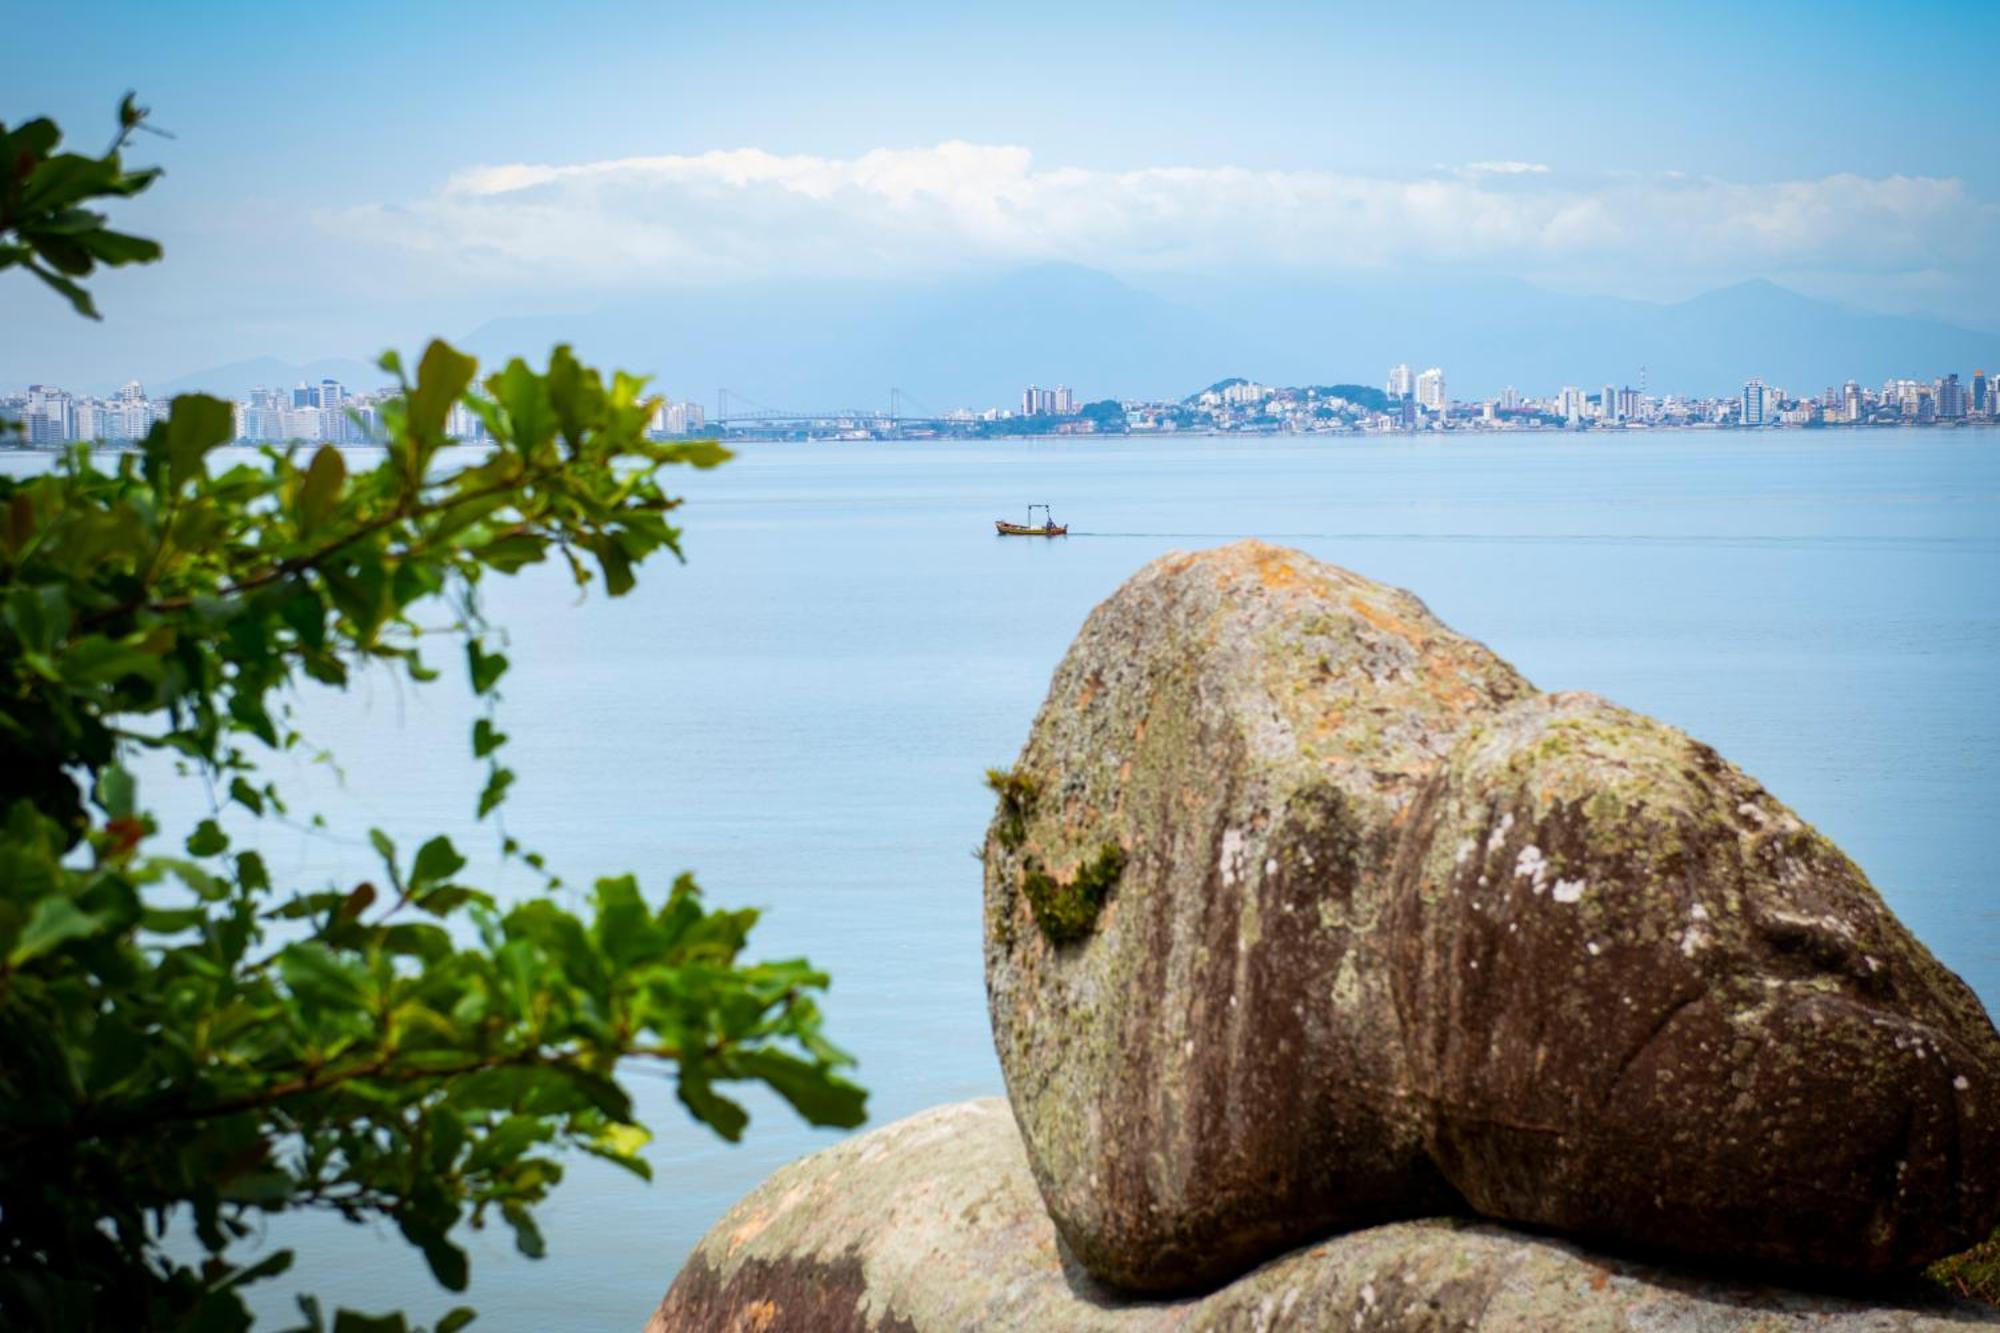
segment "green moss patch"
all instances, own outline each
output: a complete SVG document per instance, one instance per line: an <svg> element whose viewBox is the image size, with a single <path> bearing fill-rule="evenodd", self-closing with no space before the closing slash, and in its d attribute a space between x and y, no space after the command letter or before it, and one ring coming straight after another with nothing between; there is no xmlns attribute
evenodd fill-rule
<svg viewBox="0 0 2000 1333"><path fill-rule="evenodd" d="M1029 862L1022 886L1040 928L1052 943L1060 945L1082 940L1091 932L1128 859L1126 851L1116 843L1108 843L1067 882L1057 880L1036 863Z"/></svg>
<svg viewBox="0 0 2000 1333"><path fill-rule="evenodd" d="M1017 851L1025 840L1027 820L1032 816L1041 793L1041 783L1030 775L1003 769L988 769L986 775L987 784L1001 798L993 835L1003 848L1010 852Z"/></svg>

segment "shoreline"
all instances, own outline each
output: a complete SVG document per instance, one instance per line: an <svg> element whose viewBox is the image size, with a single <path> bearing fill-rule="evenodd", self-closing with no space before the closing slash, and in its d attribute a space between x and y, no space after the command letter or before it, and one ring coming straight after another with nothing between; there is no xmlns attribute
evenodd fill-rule
<svg viewBox="0 0 2000 1333"><path fill-rule="evenodd" d="M1713 434L1789 436L1820 433L1993 431L2000 428L2000 421L1883 422L1784 424L1746 427L1727 423L1683 423L1617 427L1457 427L1410 430L1203 430L979 434L739 433L724 431L669 437L665 443L713 440L725 444L977 444L1124 441L1167 441L1184 439L1393 441L1434 442L1449 439L1521 437L1597 439L1642 438L1656 435ZM94 452L119 453L138 452L140 440L40 443L0 442L0 456L28 454L55 455L74 445L87 442ZM334 442L301 439L285 441L236 440L223 448L312 447L330 443L344 451L381 450L382 444L371 442ZM484 440L453 441L457 447L478 446Z"/></svg>

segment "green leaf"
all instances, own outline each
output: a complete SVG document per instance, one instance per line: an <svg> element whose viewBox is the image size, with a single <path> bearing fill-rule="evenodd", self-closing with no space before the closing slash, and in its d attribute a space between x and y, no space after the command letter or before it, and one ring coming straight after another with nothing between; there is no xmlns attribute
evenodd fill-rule
<svg viewBox="0 0 2000 1333"><path fill-rule="evenodd" d="M318 1009L333 1010L353 1010L365 1007L367 992L362 974L354 967L340 961L322 945L314 941L287 945L279 954L279 971L288 989L303 1002Z"/></svg>
<svg viewBox="0 0 2000 1333"><path fill-rule="evenodd" d="M336 1311L332 1326L332 1333L412 1333L405 1317L400 1313L378 1316L371 1316L343 1308Z"/></svg>
<svg viewBox="0 0 2000 1333"><path fill-rule="evenodd" d="M426 842L418 851L408 881L412 891L419 891L449 879L466 866L466 859L456 851L448 837L440 835Z"/></svg>
<svg viewBox="0 0 2000 1333"><path fill-rule="evenodd" d="M103 925L101 914L82 911L67 897L49 897L37 901L25 927L8 954L8 966L16 968L58 947L67 941L93 934Z"/></svg>
<svg viewBox="0 0 2000 1333"><path fill-rule="evenodd" d="M199 857L214 856L226 850L230 840L213 819L203 819L186 840L186 848L190 856Z"/></svg>
<svg viewBox="0 0 2000 1333"><path fill-rule="evenodd" d="M257 815L262 815L264 811L264 799L245 778L239 776L231 780L229 791L231 798Z"/></svg>
<svg viewBox="0 0 2000 1333"><path fill-rule="evenodd" d="M851 1128L862 1124L866 1118L866 1093L823 1068L772 1049L742 1051L736 1055L734 1063L742 1073L760 1079L776 1091L811 1124Z"/></svg>
<svg viewBox="0 0 2000 1333"><path fill-rule="evenodd" d="M322 527L337 505L346 477L345 462L340 450L328 443L316 451L300 485L297 502L297 509L301 532L309 536Z"/></svg>
<svg viewBox="0 0 2000 1333"><path fill-rule="evenodd" d="M422 1252L436 1281L450 1291L463 1291L468 1283L469 1267L467 1256L461 1248L451 1242L441 1230L406 1217L400 1220L403 1235Z"/></svg>
<svg viewBox="0 0 2000 1333"><path fill-rule="evenodd" d="M727 1098L715 1093L705 1074L688 1063L683 1063L676 1094L697 1120L707 1125L728 1142L738 1142L750 1119L741 1106Z"/></svg>
<svg viewBox="0 0 2000 1333"><path fill-rule="evenodd" d="M510 666L508 658L504 654L488 653L477 638L467 640L468 667L471 686L475 695L486 695Z"/></svg>
<svg viewBox="0 0 2000 1333"><path fill-rule="evenodd" d="M107 815L116 819L131 818L136 812L136 781L127 770L119 766L110 766L99 774L97 786L97 800Z"/></svg>
<svg viewBox="0 0 2000 1333"><path fill-rule="evenodd" d="M689 464L699 469L709 469L718 466L734 457L732 452L714 440L704 440L668 445L660 452L671 461Z"/></svg>
<svg viewBox="0 0 2000 1333"><path fill-rule="evenodd" d="M483 818L505 800L507 791L515 779L514 771L496 766L492 771L478 799L476 817Z"/></svg>
<svg viewBox="0 0 2000 1333"><path fill-rule="evenodd" d="M419 362L417 383L408 397L409 424L414 434L427 441L442 438L449 409L464 393L477 370L477 360L459 353L441 340L433 340Z"/></svg>
<svg viewBox="0 0 2000 1333"><path fill-rule="evenodd" d="M480 718L473 723L472 736L472 751L475 758L485 758L507 742L508 736L495 728L489 718Z"/></svg>
<svg viewBox="0 0 2000 1333"><path fill-rule="evenodd" d="M469 1307L460 1306L452 1309L441 1318L433 1333L456 1333L473 1322L476 1317L475 1312Z"/></svg>
<svg viewBox="0 0 2000 1333"><path fill-rule="evenodd" d="M149 453L156 447L163 450L170 491L179 491L200 473L202 459L209 450L228 441L234 430L233 409L230 403L203 394L184 394L173 399L168 421L150 435L146 447Z"/></svg>
<svg viewBox="0 0 2000 1333"><path fill-rule="evenodd" d="M503 1218L515 1232L517 1250L528 1259L539 1259L545 1257L546 1247L544 1239L529 1209L510 1201L502 1205Z"/></svg>
<svg viewBox="0 0 2000 1333"><path fill-rule="evenodd" d="M290 1250L279 1250L250 1265L234 1270L220 1285L221 1289L228 1289L282 1274L290 1269L294 1261L294 1252Z"/></svg>

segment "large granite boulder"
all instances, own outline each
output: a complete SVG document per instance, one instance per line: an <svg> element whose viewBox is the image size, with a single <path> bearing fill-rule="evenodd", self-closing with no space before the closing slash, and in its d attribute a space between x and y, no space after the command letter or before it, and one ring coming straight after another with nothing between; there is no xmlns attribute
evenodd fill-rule
<svg viewBox="0 0 2000 1333"><path fill-rule="evenodd" d="M1983 1240L2000 1220L2000 1063L1994 1031L1976 997L1896 921L1856 865L1740 770L1680 732L1587 695L1548 695L1516 702L1470 733L1420 800L1386 932L1393 941L1395 1010L1415 1089L1429 1110L1428 1155L1474 1211L1595 1239L1802 1268L1878 1274L1915 1266Z"/></svg>
<svg viewBox="0 0 2000 1333"><path fill-rule="evenodd" d="M2000 1326L2000 1315L1909 1286L1833 1296L1786 1291L1747 1279L1689 1275L1586 1252L1571 1244L1465 1220L1406 1221L1342 1234L1284 1255L1212 1293L1173 1301L1131 1300L1100 1285L1069 1258L1049 1218L1006 1103L988 1100L942 1107L852 1139L782 1169L725 1215L699 1244L648 1324L646 1333L847 1333L873 1329L901 1333L1126 1333L1343 1329L1424 1333L1471 1329L1531 1333L1549 1330L1870 1333Z"/></svg>
<svg viewBox="0 0 2000 1333"><path fill-rule="evenodd" d="M988 986L997 1048L1034 1173L1059 1231L1086 1270L1131 1291L1170 1292L1215 1285L1278 1253L1343 1229L1460 1208L1616 1245L1869 1274L1906 1269L1983 1239L2000 1220L2000 1041L1974 996L1898 925L1853 864L1739 771L1677 732L1584 696L1543 696L1491 652L1443 627L1417 599L1288 550L1245 544L1154 561L1093 613L1061 665L1015 769L995 776L1001 802L985 846Z"/></svg>

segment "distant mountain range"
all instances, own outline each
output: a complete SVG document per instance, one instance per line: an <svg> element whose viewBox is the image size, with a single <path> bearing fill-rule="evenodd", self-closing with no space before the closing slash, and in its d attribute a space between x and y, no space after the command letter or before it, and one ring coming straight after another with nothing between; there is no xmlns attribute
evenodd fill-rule
<svg viewBox="0 0 2000 1333"><path fill-rule="evenodd" d="M892 386L903 391L907 410L1017 404L1023 386L1068 384L1079 397L1178 398L1227 374L1280 384L1382 382L1390 365L1443 366L1452 397L1483 398L1510 384L1536 395L1564 386L1638 385L1642 371L1654 392L1731 393L1749 376L1806 393L1851 377L1867 383L2000 366L2000 337L1931 320L1870 313L1811 299L1766 281L1751 281L1671 304L1565 294L1513 280L1321 281L1162 280L1143 287L1092 269L1052 264L996 274L919 283L828 282L690 290L569 315L522 316L488 322L458 341L488 362L519 353L539 360L555 342L569 342L589 361L653 374L659 390L715 406L720 388L738 405L800 410L887 406ZM330 375L355 388L380 384L382 373L363 361L329 360L294 366L259 358L150 387L166 393L199 387L236 396L257 384L285 386Z"/></svg>
<svg viewBox="0 0 2000 1333"><path fill-rule="evenodd" d="M302 381L316 385L324 378L333 378L351 389L372 388L390 379L372 363L350 358L326 358L303 364L286 363L272 357L259 357L228 364L161 383L145 385L149 394L164 397L186 392L204 392L237 399L257 387L289 389Z"/></svg>

